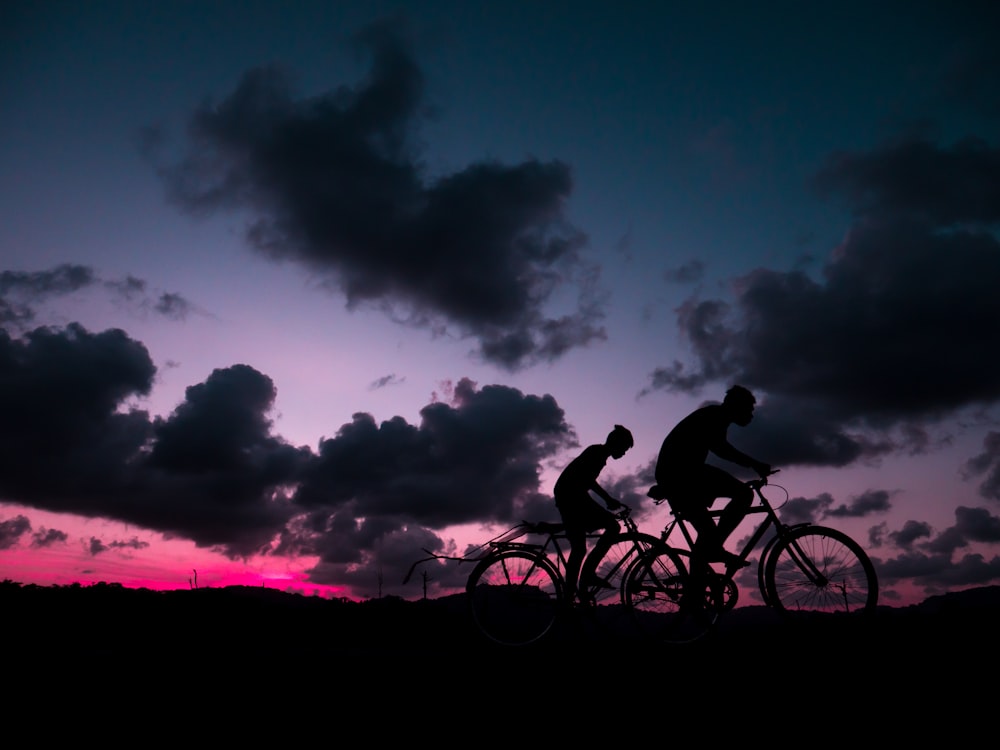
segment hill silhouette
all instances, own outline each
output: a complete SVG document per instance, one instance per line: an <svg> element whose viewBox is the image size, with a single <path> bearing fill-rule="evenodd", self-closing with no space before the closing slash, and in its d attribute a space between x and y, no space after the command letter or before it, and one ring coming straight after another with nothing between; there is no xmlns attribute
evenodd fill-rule
<svg viewBox="0 0 1000 750"><path fill-rule="evenodd" d="M392 659L398 662L429 663L440 659L501 661L512 668L583 651L595 660L641 649L646 664L669 663L673 671L706 658L738 660L751 649L776 655L820 652L830 659L854 663L862 654L875 655L883 662L905 663L916 652L927 658L946 651L951 659L965 657L995 663L997 626L1000 621L1000 585L930 597L918 605L896 608L883 606L863 625L827 615L806 623L790 624L767 607L740 607L726 615L708 638L684 646L625 642L621 638L566 627L544 643L515 650L489 643L479 635L469 616L464 595L411 601L390 597L359 602L325 599L261 588L239 586L157 592L105 584L42 587L5 581L0 586L0 597L7 643L43 658L81 661L135 659L147 656L177 664L225 660L267 659L351 662Z"/></svg>

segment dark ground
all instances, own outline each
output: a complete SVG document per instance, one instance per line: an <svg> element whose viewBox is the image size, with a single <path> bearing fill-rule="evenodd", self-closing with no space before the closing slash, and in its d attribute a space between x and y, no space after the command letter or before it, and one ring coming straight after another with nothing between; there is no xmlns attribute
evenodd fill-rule
<svg viewBox="0 0 1000 750"><path fill-rule="evenodd" d="M695 644L664 646L569 630L541 646L510 649L485 642L472 625L462 596L412 602L390 597L356 604L246 587L155 592L108 585L57 587L22 586L8 581L0 584L5 676L8 686L30 675L46 687L7 698L11 721L18 714L16 703L67 706L90 700L93 715L127 705L228 719L237 704L240 721L275 719L276 704L316 721L369 722L373 705L378 707L377 729L393 732L415 721L482 715L475 735L487 739L494 721L522 722L534 714L573 725L571 729L538 729L544 736L589 739L590 726L628 727L630 736L656 738L679 722L694 722L715 736L740 736L756 723L771 736L806 724L813 739L859 731L875 741L888 726L921 740L920 722L952 723L951 739L974 738L977 725L994 722L1000 651L996 640L1000 621L1000 585L936 597L914 607L881 609L865 624L828 619L792 625L764 607L740 607L724 617L715 633ZM721 719L700 718L709 704Z"/></svg>
<svg viewBox="0 0 1000 750"><path fill-rule="evenodd" d="M734 656L755 648L776 660L813 652L846 658L857 652L878 653L883 660L905 660L921 651L995 659L1000 620L1000 585L929 598L919 605L900 608L882 607L865 623L829 618L791 625L767 607L740 607L723 617L716 632L698 643L670 647L615 641L606 633L568 629L544 644L515 650L484 642L470 621L463 596L411 601L391 597L359 602L320 599L261 588L234 587L156 592L110 585L40 587L7 582L0 583L0 602L7 644L17 643L23 651L81 659L156 652L177 660L265 655L360 661L390 654L400 658L495 658L512 665L591 649L595 655L641 650L650 662L668 658L673 665L714 655Z"/></svg>

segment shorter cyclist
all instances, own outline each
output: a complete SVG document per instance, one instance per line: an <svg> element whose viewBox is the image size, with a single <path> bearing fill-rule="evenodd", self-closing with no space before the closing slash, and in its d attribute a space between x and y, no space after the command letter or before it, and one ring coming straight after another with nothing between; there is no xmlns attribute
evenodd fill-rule
<svg viewBox="0 0 1000 750"><path fill-rule="evenodd" d="M572 601L577 594L577 578L582 589L598 586L611 587L608 582L600 580L595 572L597 564L611 546L620 531L620 526L612 510L622 507L620 502L609 494L597 481L609 457L619 459L635 444L630 431L621 425L615 425L603 444L594 444L586 448L563 469L554 486L554 499L561 516L571 547L566 566L567 601ZM604 530L592 552L587 556L587 533ZM608 509L602 508L589 493L593 492L603 499Z"/></svg>
<svg viewBox="0 0 1000 750"><path fill-rule="evenodd" d="M693 557L709 562L725 562L730 573L747 564L735 554L724 549L723 544L744 518L752 505L754 494L748 486L723 469L706 462L710 453L726 461L755 470L762 478L771 473L771 466L747 455L730 444L726 435L730 424L745 426L752 421L756 400L750 390L735 384L726 393L722 404L710 404L697 409L679 422L664 439L655 468L656 483L663 490L672 509L686 517L696 529L697 535L692 551ZM717 498L729 498L729 502L721 512L716 525L709 509Z"/></svg>

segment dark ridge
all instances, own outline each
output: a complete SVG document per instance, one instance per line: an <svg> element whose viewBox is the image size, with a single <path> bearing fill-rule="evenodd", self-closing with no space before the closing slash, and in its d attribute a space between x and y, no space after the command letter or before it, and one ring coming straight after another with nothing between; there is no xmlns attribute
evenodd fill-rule
<svg viewBox="0 0 1000 750"><path fill-rule="evenodd" d="M227 659L336 660L341 661L386 659L428 661L443 657L499 659L510 666L534 664L541 657L561 656L582 650L594 657L612 657L632 649L643 649L650 664L668 658L673 668L707 656L726 658L751 648L786 654L820 650L830 659L847 658L859 653L877 653L881 659L906 659L913 649L948 648L954 657L963 654L996 661L996 635L1000 621L1000 585L930 597L921 604L898 608L882 607L868 619L829 615L792 623L764 606L740 607L723 617L716 631L700 641L685 646L638 643L606 633L567 628L540 644L515 650L486 642L474 627L463 595L412 601L389 597L358 602L326 599L263 588L239 586L155 592L106 584L43 587L0 582L0 607L4 617L5 642L24 654L52 659L140 659L152 656L168 663Z"/></svg>

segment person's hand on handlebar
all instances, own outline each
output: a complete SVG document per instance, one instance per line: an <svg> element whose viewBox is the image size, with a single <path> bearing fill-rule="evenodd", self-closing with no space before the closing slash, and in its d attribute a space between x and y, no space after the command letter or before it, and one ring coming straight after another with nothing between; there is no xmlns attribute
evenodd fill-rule
<svg viewBox="0 0 1000 750"><path fill-rule="evenodd" d="M758 474L761 478L765 478L774 472L770 464L758 461L753 464L752 467Z"/></svg>
<svg viewBox="0 0 1000 750"><path fill-rule="evenodd" d="M618 510L623 508L624 504L614 498L609 498L606 503L609 510Z"/></svg>

